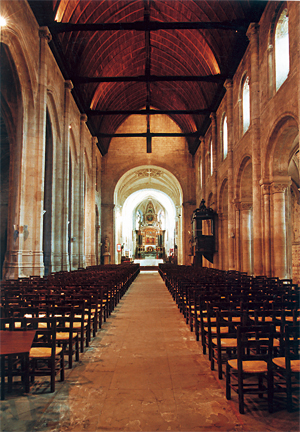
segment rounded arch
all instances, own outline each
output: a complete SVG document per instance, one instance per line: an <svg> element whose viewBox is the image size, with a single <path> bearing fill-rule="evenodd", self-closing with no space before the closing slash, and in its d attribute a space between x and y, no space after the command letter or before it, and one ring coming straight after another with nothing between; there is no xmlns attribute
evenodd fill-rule
<svg viewBox="0 0 300 432"><path fill-rule="evenodd" d="M4 44L8 47L10 53L13 61L17 68L16 68L19 81L20 81L20 89L22 96L23 104L29 108L30 106L34 107L34 94L36 90L37 84L37 72L34 68L34 65L26 60L28 57L26 47L22 43L23 38L16 30L11 28L8 26L4 28L1 28L0 37L0 42Z"/></svg>
<svg viewBox="0 0 300 432"><path fill-rule="evenodd" d="M116 185L114 192L114 239L115 247L121 240L123 209L131 207L128 211L130 220L133 219L133 213L139 204L148 197L150 197L160 203L163 208L169 208L168 212L171 216L172 220L174 234L170 232L170 236L174 236L174 244L176 244L178 249L178 262L182 262L183 257L182 234L183 219L182 215L183 193L181 185L177 178L169 171L159 166L153 165L142 165L131 169L121 176ZM115 260L117 263L117 256Z"/></svg>
<svg viewBox="0 0 300 432"><path fill-rule="evenodd" d="M276 123L270 135L266 149L264 171L264 177L268 178L271 180L275 177L288 176L288 169L289 163L298 146L299 148L299 128L297 122L291 114L284 114Z"/></svg>
<svg viewBox="0 0 300 432"><path fill-rule="evenodd" d="M241 189L242 179L246 166L247 166L252 163L251 157L249 155L245 155L242 160L240 164L240 165L237 177L235 191L236 191L236 195L235 196L236 200L240 201L242 197L241 196ZM252 189L252 181L250 185Z"/></svg>

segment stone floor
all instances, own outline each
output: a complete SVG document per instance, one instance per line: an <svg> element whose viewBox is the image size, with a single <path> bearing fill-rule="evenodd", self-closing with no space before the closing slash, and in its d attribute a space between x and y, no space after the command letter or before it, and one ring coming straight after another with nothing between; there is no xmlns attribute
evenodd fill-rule
<svg viewBox="0 0 300 432"><path fill-rule="evenodd" d="M207 356L202 355L200 346L186 324L157 272L141 272L106 323L72 370L68 370L64 383L57 382L55 394L49 393L48 383L41 382L34 386L28 395L18 394L17 390L1 403L1 432L91 431L195 431L274 431L283 432L299 430L299 412L288 413L280 403L272 415L268 413L266 403L262 400L247 398L246 415L239 415L236 395L228 402L225 397L224 380L218 380L216 372L211 372Z"/></svg>

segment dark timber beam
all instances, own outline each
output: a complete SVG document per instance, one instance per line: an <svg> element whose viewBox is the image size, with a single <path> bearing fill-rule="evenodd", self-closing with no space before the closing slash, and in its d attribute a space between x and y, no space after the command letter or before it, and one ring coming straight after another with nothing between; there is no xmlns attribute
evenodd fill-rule
<svg viewBox="0 0 300 432"><path fill-rule="evenodd" d="M208 109L190 110L165 110L143 109L141 110L91 110L85 111L88 117L100 116L115 115L163 115L161 114L168 115L210 115L212 111Z"/></svg>
<svg viewBox="0 0 300 432"><path fill-rule="evenodd" d="M126 138L128 137L139 138L143 138L164 137L192 137L196 138L200 136L200 132L180 133L150 133L146 132L144 133L118 133L114 134L102 133L98 133L96 136L101 139L102 138L118 138L122 137Z"/></svg>
<svg viewBox="0 0 300 432"><path fill-rule="evenodd" d="M130 31L134 30L139 31L173 30L210 30L212 29L238 31L245 32L248 26L247 25L246 20L231 20L233 21L213 22L178 22L138 21L130 23L78 23L80 24L56 22L48 23L47 25L51 33L62 33L82 31L94 32L99 31Z"/></svg>
<svg viewBox="0 0 300 432"><path fill-rule="evenodd" d="M168 76L148 75L150 76L142 75L134 77L126 76L104 77L76 77L72 78L73 85L82 84L111 82L109 83L120 82L173 82L181 81L190 82L210 82L215 83L224 82L228 77L224 75L218 74L213 75L201 76Z"/></svg>

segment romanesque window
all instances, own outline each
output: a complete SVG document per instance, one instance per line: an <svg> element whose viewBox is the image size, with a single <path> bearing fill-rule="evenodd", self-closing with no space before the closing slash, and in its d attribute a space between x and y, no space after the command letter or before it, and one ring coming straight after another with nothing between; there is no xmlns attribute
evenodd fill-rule
<svg viewBox="0 0 300 432"><path fill-rule="evenodd" d="M242 109L243 133L244 133L248 130L250 123L250 91L249 78L247 75L243 81L242 92Z"/></svg>
<svg viewBox="0 0 300 432"><path fill-rule="evenodd" d="M227 117L228 116L224 115L222 125L221 132L222 130L222 144L223 154L223 158L224 160L227 156L228 150L228 130L227 121Z"/></svg>
<svg viewBox="0 0 300 432"><path fill-rule="evenodd" d="M203 169L202 160L200 157L199 166L199 181L200 187L202 190L202 183Z"/></svg>
<svg viewBox="0 0 300 432"><path fill-rule="evenodd" d="M287 9L284 9L281 14L277 22L275 33L275 41L274 39L275 47L275 65L276 87L276 92L287 78L289 71L289 41L288 18L288 13Z"/></svg>

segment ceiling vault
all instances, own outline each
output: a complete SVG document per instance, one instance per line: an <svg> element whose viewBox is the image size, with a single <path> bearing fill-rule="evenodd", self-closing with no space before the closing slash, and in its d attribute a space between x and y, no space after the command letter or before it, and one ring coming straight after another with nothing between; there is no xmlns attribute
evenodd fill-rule
<svg viewBox="0 0 300 432"><path fill-rule="evenodd" d="M199 137L205 135L211 123L210 114L217 111L225 93L224 82L233 77L249 43L246 33L250 23L258 21L268 1L262 0L225 0L221 1L201 0L64 0L28 0L40 26L47 26L53 36L49 45L65 79L73 82L72 94L80 112L88 116L87 125L92 135L98 138L98 146L102 156L108 152L112 137L133 137L146 138L146 151L151 154L153 137L186 137L189 151L193 156L199 147ZM117 134L118 130L127 117L132 115L145 116L145 133ZM151 121L154 130L153 115L167 115L178 126L180 133L151 133Z"/></svg>

